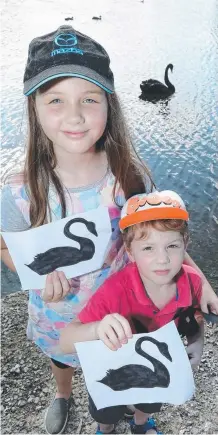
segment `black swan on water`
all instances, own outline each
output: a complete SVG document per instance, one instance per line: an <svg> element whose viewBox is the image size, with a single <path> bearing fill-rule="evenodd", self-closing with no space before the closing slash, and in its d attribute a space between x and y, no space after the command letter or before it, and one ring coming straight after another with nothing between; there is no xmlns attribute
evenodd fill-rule
<svg viewBox="0 0 218 435"><path fill-rule="evenodd" d="M69 238L76 241L80 244L80 249L73 247L68 246L52 248L42 253L36 255L33 262L27 265L30 269L37 273L37 274L42 275L50 273L57 268L76 264L82 261L86 261L91 259L94 255L95 251L95 246L92 240L84 237L80 237L75 235L70 232L70 226L74 223L81 223L85 224L90 233L98 237L94 223L86 220L82 218L75 218L68 221L64 228L64 235Z"/></svg>
<svg viewBox="0 0 218 435"><path fill-rule="evenodd" d="M135 350L138 354L142 356L148 360L153 364L154 370L142 365L135 364L131 364L123 366L117 369L112 369L108 370L106 376L98 382L102 383L106 385L115 391L119 391L126 390L132 388L151 388L158 387L167 388L170 383L170 375L168 370L165 365L141 349L141 344L145 341L149 341L157 346L161 354L165 356L168 360L172 362L171 356L168 350L168 346L165 342L161 342L151 337L142 337L137 340L135 346Z"/></svg>
<svg viewBox="0 0 218 435"><path fill-rule="evenodd" d="M99 17L95 16L92 17L92 20L101 20L102 19L101 14Z"/></svg>
<svg viewBox="0 0 218 435"><path fill-rule="evenodd" d="M175 94L175 88L173 84L169 81L168 74L169 68L173 73L173 66L172 64L168 64L165 70L165 74L164 79L166 85L165 85L157 80L151 79L144 81L140 84L140 87L142 92L139 98L144 100L147 101L155 102L159 100L165 99L172 95L174 92Z"/></svg>

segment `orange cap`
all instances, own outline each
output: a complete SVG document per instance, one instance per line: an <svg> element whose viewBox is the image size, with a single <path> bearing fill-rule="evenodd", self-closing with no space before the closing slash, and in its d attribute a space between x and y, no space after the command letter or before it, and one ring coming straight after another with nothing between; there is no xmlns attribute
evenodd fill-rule
<svg viewBox="0 0 218 435"><path fill-rule="evenodd" d="M119 224L121 231L128 227L141 222L148 221L158 220L163 219L176 219L188 221L189 215L187 211L184 203L180 196L176 192L168 190L160 192L156 191L152 193L135 195L128 200L127 201L124 206L121 213L121 218Z"/></svg>

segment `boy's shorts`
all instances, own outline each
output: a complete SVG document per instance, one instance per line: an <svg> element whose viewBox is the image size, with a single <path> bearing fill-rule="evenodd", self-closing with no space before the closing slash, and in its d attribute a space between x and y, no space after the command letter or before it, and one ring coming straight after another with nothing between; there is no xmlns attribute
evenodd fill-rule
<svg viewBox="0 0 218 435"><path fill-rule="evenodd" d="M93 419L97 422L103 424L114 424L124 417L125 412L126 414L127 406L125 405L121 405L104 408L97 410L97 409L90 395L89 396L89 411ZM137 409L145 413L151 414L152 413L160 412L161 407L163 403L146 403L144 404L138 404L134 405L136 409Z"/></svg>

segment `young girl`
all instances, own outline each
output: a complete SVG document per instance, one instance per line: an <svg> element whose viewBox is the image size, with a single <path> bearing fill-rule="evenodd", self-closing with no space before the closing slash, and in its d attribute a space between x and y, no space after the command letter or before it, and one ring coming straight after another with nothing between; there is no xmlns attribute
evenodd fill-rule
<svg viewBox="0 0 218 435"><path fill-rule="evenodd" d="M24 93L27 97L28 109L28 144L24 172L11 178L2 193L2 231L22 231L78 213L95 209L100 205L107 206L111 222L112 234L107 256L102 269L79 277L70 282L61 271L55 271L47 276L45 291L35 290L29 292L29 319L27 331L28 338L34 341L51 360L52 369L57 385L57 392L47 412L45 422L47 433L62 433L67 422L71 396L73 369L79 364L76 356L64 355L59 346L60 330L68 324L81 310L95 291L109 275L123 267L127 260L125 256L118 225L121 207L127 198L134 194L152 190L153 183L146 167L140 162L135 153L125 126L124 120L117 96L114 90L114 82L108 55L101 45L87 36L76 31L70 26L62 26L55 31L36 38L30 43L27 63L24 78ZM204 277L204 291L202 301L202 309L209 305L218 312L218 300L207 281ZM11 270L15 270L12 260L5 244L2 239L2 259ZM187 256L186 261L193 265L192 260Z"/></svg>
<svg viewBox="0 0 218 435"><path fill-rule="evenodd" d="M192 268L183 264L184 257L188 239L188 214L181 197L172 191L164 191L137 195L129 199L124 206L121 214L120 227L123 232L124 243L131 262L120 271L114 274L101 286L78 316L78 320L74 321L61 331L60 344L64 352L71 352L75 351L74 343L99 339L111 350L117 350L127 343L133 332L149 332L154 331L174 320L181 335L186 337L188 342L187 351L192 367L197 366L200 362L203 349L203 319L199 306L202 290L202 282L198 273ZM136 403L134 419L130 422L132 433L138 434L159 433L154 420L150 414L160 411L161 403ZM89 395L89 407L91 415L99 424L96 434L107 433L114 433L114 425L123 417L125 410L125 405L113 406L97 410L92 399ZM132 367L132 372L127 380L127 373L124 367L119 369L119 375L116 370L108 370L106 386L115 390L120 390L115 386L126 385L131 399L131 388L138 374L130 364L128 371Z"/></svg>

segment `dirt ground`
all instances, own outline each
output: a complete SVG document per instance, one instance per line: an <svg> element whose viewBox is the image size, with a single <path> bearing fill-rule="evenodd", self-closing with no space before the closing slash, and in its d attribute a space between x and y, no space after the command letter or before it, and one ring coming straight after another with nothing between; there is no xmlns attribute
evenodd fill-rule
<svg viewBox="0 0 218 435"><path fill-rule="evenodd" d="M1 379L2 383L1 392L2 396L1 405L1 434L44 434L44 413L55 393L55 385L50 370L49 359L45 356L30 342L26 338L27 311L28 293L20 292L5 297L2 301L2 331ZM201 364L195 375L196 387L196 394L194 398L182 406L166 406L156 419L160 430L166 434L218 434L218 327L207 326L204 353ZM65 433L69 434L76 433L90 434L95 432L96 426L88 412L86 390L82 373L79 368L76 373L73 385L73 390L75 405L71 410L70 418ZM130 433L128 422L123 420L116 426L116 433Z"/></svg>

